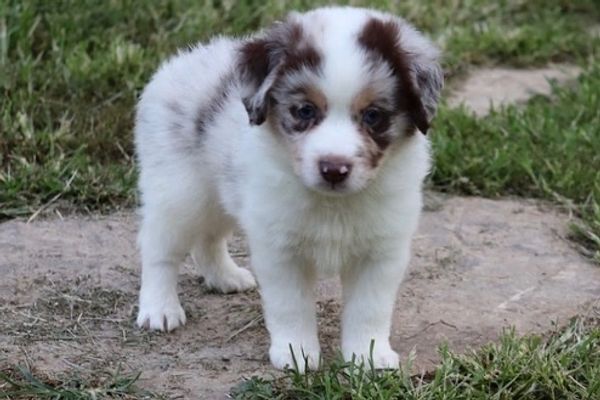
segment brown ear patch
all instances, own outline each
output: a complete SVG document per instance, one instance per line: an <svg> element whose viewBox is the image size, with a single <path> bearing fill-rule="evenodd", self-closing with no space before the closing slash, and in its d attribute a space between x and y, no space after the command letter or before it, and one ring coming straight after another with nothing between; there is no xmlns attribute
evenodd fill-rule
<svg viewBox="0 0 600 400"><path fill-rule="evenodd" d="M279 80L287 74L305 68L318 70L322 57L307 37L301 25L296 22L288 22L276 24L266 32L264 37L249 40L241 46L238 61L238 68L241 72L242 81L250 84L253 88L254 94L243 100L252 124L259 125L266 120L271 100L270 94L272 87L276 86Z"/></svg>
<svg viewBox="0 0 600 400"><path fill-rule="evenodd" d="M239 65L244 74L243 78L251 80L254 85L258 87L268 74L269 70L269 52L268 48L269 44L266 39L256 39L245 43L240 49Z"/></svg>
<svg viewBox="0 0 600 400"><path fill-rule="evenodd" d="M293 22L278 23L266 32L264 37L249 40L242 45L239 51L238 65L243 74L243 79L250 79L254 85L260 86L267 76L278 66L278 74L280 75L306 68L318 71L323 57L313 45L300 24Z"/></svg>
<svg viewBox="0 0 600 400"><path fill-rule="evenodd" d="M396 100L398 110L406 112L410 117L413 123L422 133L426 133L429 128L429 122L420 97L411 77L409 62L409 55L400 48L398 42L400 32L397 24L393 21L385 21L375 18L371 18L365 25L358 39L359 43L368 53L372 55L374 63L386 62L392 70L397 79Z"/></svg>

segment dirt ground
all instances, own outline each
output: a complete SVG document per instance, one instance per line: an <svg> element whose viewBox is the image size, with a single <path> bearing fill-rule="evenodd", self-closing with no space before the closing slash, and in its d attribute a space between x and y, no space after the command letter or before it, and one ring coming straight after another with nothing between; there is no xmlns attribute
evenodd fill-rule
<svg viewBox="0 0 600 400"><path fill-rule="evenodd" d="M211 294L201 283L201 278L190 264L182 269L180 293L188 316L188 325L172 334L147 333L134 327L139 268L135 245L136 217L132 213L103 217L78 217L38 220L28 224L23 219L0 223L0 364L28 363L53 375L68 370L91 376L97 370L121 367L143 371L140 384L176 398L224 398L229 389L245 376L273 373L267 360L268 338L261 316L258 292L228 295ZM446 197L430 193L420 229L414 241L414 253L410 269L399 293L392 332L392 343L405 360L412 352L417 369L427 369L436 361L436 346L445 341L456 351L496 339L502 327L514 325L520 333L551 331L554 322L563 323L600 299L600 269L583 258L565 238L567 234L566 217L546 205L522 200L493 201L477 198ZM320 334L326 357L331 358L339 344L339 283L333 280L321 282L319 301ZM238 262L247 266L249 261L244 238L237 236L231 245Z"/></svg>

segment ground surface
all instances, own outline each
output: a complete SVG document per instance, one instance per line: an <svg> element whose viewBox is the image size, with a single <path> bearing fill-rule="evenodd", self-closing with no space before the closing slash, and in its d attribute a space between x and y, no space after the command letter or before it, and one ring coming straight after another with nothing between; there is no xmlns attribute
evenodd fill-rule
<svg viewBox="0 0 600 400"><path fill-rule="evenodd" d="M8 359L11 364L30 362L39 371L60 372L75 369L84 376L101 369L114 368L120 363L128 369L143 371L140 383L143 387L187 398L220 398L244 376L272 373L267 360L268 337L261 318L258 292L223 296L210 293L200 284L200 278L190 264L183 269L180 292L189 320L185 328L169 335L145 333L133 326L139 267L135 246L136 217L130 213L105 217L72 217L36 221L14 220L0 224L0 313L0 359ZM476 198L446 197L430 193L420 229L414 241L414 254L410 270L399 293L391 341L405 361L410 352L414 352L416 369L430 368L436 360L436 347L445 340L456 350L494 340L502 327L514 325L519 332L547 332L555 321L562 322L585 309L600 298L600 269L582 257L565 238L567 234L566 216L544 204L520 200L495 201ZM320 285L319 316L321 340L327 357L331 358L339 342L339 287L336 281L326 281ZM240 264L249 265L244 238L236 237L231 248Z"/></svg>

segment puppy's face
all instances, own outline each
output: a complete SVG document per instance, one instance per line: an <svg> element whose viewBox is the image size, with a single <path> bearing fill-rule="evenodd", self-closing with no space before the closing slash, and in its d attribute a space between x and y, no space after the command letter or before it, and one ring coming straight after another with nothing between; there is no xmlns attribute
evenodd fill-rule
<svg viewBox="0 0 600 400"><path fill-rule="evenodd" d="M396 18L364 10L348 9L321 9L308 14L291 16L288 21L269 30L264 37L249 42L242 47L240 67L244 73L242 77L251 87L251 95L244 99L252 124L266 123L288 152L294 171L305 186L326 194L346 194L362 190L376 177L388 154L401 145L402 139L418 130L426 134L441 87L441 72L436 61L437 54L431 45L403 21ZM415 54L414 50L402 47L401 34L414 35L415 46L426 55ZM415 65L418 60L425 65Z"/></svg>
<svg viewBox="0 0 600 400"><path fill-rule="evenodd" d="M407 127L405 117L394 108L394 80L388 76L379 76L372 74L362 77L363 83L358 91L337 93L329 88L321 71L305 70L283 74L271 92L270 107L267 122L275 133L282 138L290 155L295 172L307 187L326 193L339 194L355 192L364 188L377 174L382 159L390 146Z"/></svg>

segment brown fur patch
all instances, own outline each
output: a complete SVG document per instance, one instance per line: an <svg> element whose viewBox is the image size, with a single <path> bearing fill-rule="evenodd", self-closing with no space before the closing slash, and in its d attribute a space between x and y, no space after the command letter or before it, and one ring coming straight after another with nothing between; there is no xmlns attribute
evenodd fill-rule
<svg viewBox="0 0 600 400"><path fill-rule="evenodd" d="M311 85L307 85L296 89L295 91L303 96L306 101L310 102L318 107L321 111L326 112L328 107L326 97L322 91L318 88Z"/></svg>
<svg viewBox="0 0 600 400"><path fill-rule="evenodd" d="M243 71L243 78L251 80L253 84L258 88L269 72L270 68L269 51L269 41L264 38L248 41L242 46L239 51L240 54L238 63L239 69Z"/></svg>
<svg viewBox="0 0 600 400"><path fill-rule="evenodd" d="M309 41L300 25L296 23L291 23L288 32L288 36L284 43L285 60L281 73L284 74L290 72L299 70L303 68L308 68L314 70L318 70L322 60L321 56L314 46L311 46Z"/></svg>
<svg viewBox="0 0 600 400"><path fill-rule="evenodd" d="M307 84L291 89L279 88L273 92L274 104L272 112L274 118L282 129L287 133L299 133L308 131L319 125L327 113L327 99L321 90L313 85ZM295 116L296 112L306 103L310 103L316 107L316 113L315 118L310 120L301 120ZM285 82L285 76L281 79Z"/></svg>
<svg viewBox="0 0 600 400"><path fill-rule="evenodd" d="M291 133L300 133L305 132L311 130L320 124L320 123L324 118L324 114L321 110L317 108L315 118L310 120L303 120L295 118L294 115L300 107L295 105L289 108L287 115L284 109L280 111L284 114L278 117L282 127L286 132Z"/></svg>
<svg viewBox="0 0 600 400"><path fill-rule="evenodd" d="M277 66L281 65L278 74L281 76L288 72L297 71L305 67L315 70L319 68L322 58L319 52L311 45L302 28L298 23L288 22L279 24L268 30L265 37L251 40L243 44L239 50L240 54L238 63L239 67L244 73L244 78L252 80L255 85L259 86L270 72Z"/></svg>
<svg viewBox="0 0 600 400"><path fill-rule="evenodd" d="M377 145L381 150L385 149L389 146L391 142L391 138L387 133L390 128L391 124L391 118L388 114L382 117L382 121L376 126L372 128L368 128L361 125L360 130L362 134L370 137Z"/></svg>
<svg viewBox="0 0 600 400"><path fill-rule="evenodd" d="M368 86L362 90L353 100L351 105L351 109L352 115L360 115L364 109L365 109L374 103L378 98L376 91L372 87Z"/></svg>
<svg viewBox="0 0 600 400"><path fill-rule="evenodd" d="M399 47L398 41L399 37L399 26L393 21L383 21L373 17L365 26L359 36L359 41L360 45L373 55L373 63L384 61L389 65L397 79L396 100L398 110L405 112L409 115L413 123L421 132L426 133L429 128L429 122L417 89L410 76L409 55Z"/></svg>
<svg viewBox="0 0 600 400"><path fill-rule="evenodd" d="M274 77L271 88L275 87L288 74L307 68L313 70L319 70L322 58L319 52L310 42L301 26L296 22L287 22L276 25L267 31L265 37L251 40L241 46L238 66L243 80L253 85L256 91L269 76ZM264 98L243 99L253 124L261 124L266 120L272 100L271 89L264 93Z"/></svg>
<svg viewBox="0 0 600 400"><path fill-rule="evenodd" d="M380 150L383 150L389 146L391 139L388 134L391 124L391 113L378 105L378 103L385 102L378 94L376 90L369 86L366 86L354 99L351 105L351 110L354 120L359 127L359 131L363 136L368 138L376 143ZM378 107L383 114L380 123L373 127L364 126L362 122L363 112L374 105Z"/></svg>
<svg viewBox="0 0 600 400"><path fill-rule="evenodd" d="M371 168L376 168L378 165L384 154L384 150L372 139L368 133L367 134L362 128L360 131L364 143L363 150L360 151L358 155L359 158L363 158L367 160Z"/></svg>

